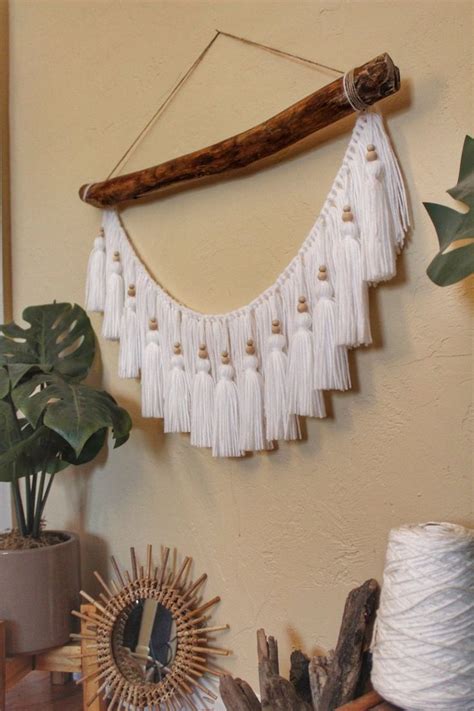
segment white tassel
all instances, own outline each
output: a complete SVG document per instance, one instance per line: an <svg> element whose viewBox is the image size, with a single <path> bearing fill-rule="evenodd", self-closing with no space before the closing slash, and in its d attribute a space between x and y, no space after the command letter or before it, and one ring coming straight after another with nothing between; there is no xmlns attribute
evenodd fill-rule
<svg viewBox="0 0 474 711"><path fill-rule="evenodd" d="M181 352L181 345L177 342L174 347L174 354L171 358L170 365L169 382L165 399L164 418L164 433L179 432L190 432L190 393L187 376L185 372L185 365L183 356Z"/></svg>
<svg viewBox="0 0 474 711"><path fill-rule="evenodd" d="M141 392L142 416L148 418L163 418L164 413L163 380L161 338L159 331L157 329L157 321L153 317L149 322L149 329L146 335L146 345L144 350L141 374Z"/></svg>
<svg viewBox="0 0 474 711"><path fill-rule="evenodd" d="M357 226L353 220L353 215L349 206L345 206L343 212L343 219L342 234L339 239L336 252L337 270L336 295L337 315L337 337L336 341L338 345L357 346L371 343L370 325L368 315L368 300L367 283L363 281L362 272L360 242Z"/></svg>
<svg viewBox="0 0 474 711"><path fill-rule="evenodd" d="M91 312L104 312L106 293L106 251L104 235L104 230L101 229L100 235L95 238L94 245L89 258L87 270L86 285L86 309Z"/></svg>
<svg viewBox="0 0 474 711"><path fill-rule="evenodd" d="M280 321L276 318L272 323L272 335L268 337L267 354L265 368L265 379L264 400L266 424L266 437L268 441L283 439L287 440L300 438L299 420L294 416L288 414L287 386L286 382L288 359L284 352L285 338L281 333Z"/></svg>
<svg viewBox="0 0 474 711"><path fill-rule="evenodd" d="M120 378L136 378L139 374L139 341L140 337L138 327L138 321L136 311L135 286L130 284L122 316L120 336L119 366L118 373Z"/></svg>
<svg viewBox="0 0 474 711"><path fill-rule="evenodd" d="M197 370L193 383L191 414L191 444L198 447L212 447L213 441L214 405L214 382L210 372L211 367L206 346L200 344L198 357L196 366Z"/></svg>
<svg viewBox="0 0 474 711"><path fill-rule="evenodd" d="M319 390L348 390L351 386L346 346L336 346L336 306L333 288L327 277L327 271L325 266L320 266L315 288L315 306L313 312L314 373L314 389Z"/></svg>
<svg viewBox="0 0 474 711"><path fill-rule="evenodd" d="M102 333L104 337L110 340L118 340L120 336L120 331L124 302L124 288L122 274L122 267L119 253L115 251L110 272L108 276L107 283L106 295Z"/></svg>
<svg viewBox="0 0 474 711"><path fill-rule="evenodd" d="M212 455L218 457L238 457L243 455L239 440L239 407L237 386L233 379L234 375L234 368L229 364L229 355L225 351L222 355L222 363L219 368L219 377L215 391L213 436Z"/></svg>
<svg viewBox="0 0 474 711"><path fill-rule="evenodd" d="M288 359L288 374L287 378L288 388L288 413L304 416L314 416L313 387L313 348L311 328L312 321L306 301L306 297L300 295L295 322L296 328L290 340Z"/></svg>
<svg viewBox="0 0 474 711"><path fill-rule="evenodd" d="M247 342L246 353L242 359L243 371L239 380L240 429L240 446L243 451L260 451L267 448L265 437L263 406L263 379L258 370L258 360L255 354L254 341L250 338Z"/></svg>
<svg viewBox="0 0 474 711"><path fill-rule="evenodd" d="M366 281L374 283L390 279L396 274L395 255L396 251L393 236L393 219L390 214L384 183L384 167L378 157L374 145L370 143L367 148L365 171L366 177L366 183L362 198L366 204L364 208L364 228L361 235L361 242L363 262L362 276Z"/></svg>

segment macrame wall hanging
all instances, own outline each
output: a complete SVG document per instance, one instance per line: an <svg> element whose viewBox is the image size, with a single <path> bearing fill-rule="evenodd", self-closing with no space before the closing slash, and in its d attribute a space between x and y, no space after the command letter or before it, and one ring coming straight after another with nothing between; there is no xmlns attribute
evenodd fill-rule
<svg viewBox="0 0 474 711"><path fill-rule="evenodd" d="M392 278L408 226L407 202L401 173L380 116L367 110L370 104L399 89L399 74L387 54L381 56L345 75L261 125L226 141L158 166L80 188L81 199L104 208L100 235L95 239L87 270L86 308L103 313L102 333L105 338L119 341L119 375L124 378L141 378L142 416L164 419L164 433L187 432L193 446L210 448L216 457L239 457L250 451L270 450L278 440L294 440L301 437L299 417L325 418L324 390L348 390L351 386L347 349L371 343L367 287ZM294 258L271 286L248 305L224 314L202 314L184 306L154 280L136 253L116 209L117 204L184 180L195 179L238 167L275 152L319 128L353 112L359 112L345 156L319 216ZM170 94L119 163L118 167L179 89L222 32L218 32ZM288 54L263 46L279 54Z"/></svg>

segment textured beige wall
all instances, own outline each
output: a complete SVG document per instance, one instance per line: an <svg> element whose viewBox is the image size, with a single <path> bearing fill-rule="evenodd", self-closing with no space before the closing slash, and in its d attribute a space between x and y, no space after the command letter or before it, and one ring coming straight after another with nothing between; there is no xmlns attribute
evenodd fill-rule
<svg viewBox="0 0 474 711"><path fill-rule="evenodd" d="M403 90L383 107L407 180L413 211L414 229L395 280L371 294L375 345L353 355L355 391L332 397L332 416L323 422L308 421L308 441L240 461L213 461L208 452L191 449L186 436L162 436L160 425L139 417L139 385L116 377L117 346L101 341L96 377L132 411L135 429L127 447L103 456L95 468L61 474L48 511L48 524L81 530L87 579L92 564L104 565L109 552L125 559L129 544L166 543L194 556L196 573L206 568L210 576L207 593L223 595L218 617L233 626L225 641L236 652L228 666L255 683L255 629L262 626L279 637L283 666L293 645L333 645L346 591L369 576L381 576L387 531L401 522L440 519L473 524L469 412L472 359L469 325L474 301L466 283L443 291L431 285L424 271L437 246L422 200L448 200L443 190L455 183L463 135L472 128L472 2L283 2L205 1L13 0L11 12L13 253L14 305L17 316L26 305L56 299L82 301L86 262L100 214L77 199L78 185L105 175L165 94L219 27L346 69L387 49L402 69ZM295 253L329 190L349 138L350 120L324 133L267 170L169 196L125 211L124 220L147 263L173 293L197 309L222 311L246 302L266 287ZM149 165L247 128L325 83L329 75L220 38L206 61L131 161L130 167Z"/></svg>

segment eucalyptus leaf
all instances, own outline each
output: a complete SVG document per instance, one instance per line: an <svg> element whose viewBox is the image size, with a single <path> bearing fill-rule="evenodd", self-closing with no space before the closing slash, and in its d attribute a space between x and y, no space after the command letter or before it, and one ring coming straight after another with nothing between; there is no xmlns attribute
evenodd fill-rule
<svg viewBox="0 0 474 711"><path fill-rule="evenodd" d="M440 252L432 261L427 270L428 277L437 285L444 286L453 284L465 278L474 272L473 252L474 248L474 141L470 136L466 136L464 143L458 179L458 183L447 192L453 197L465 203L469 209L463 213L446 206L433 203L423 203L436 229L440 248ZM467 240L473 240L473 242L459 246L454 243ZM453 248L446 251L452 244Z"/></svg>
<svg viewBox="0 0 474 711"><path fill-rule="evenodd" d="M93 330L88 316L80 306L63 303L55 303L39 306L32 306L25 309L22 316L29 325L26 329L12 323L0 326L0 364L8 367L15 384L31 369L36 367L44 372L54 371L66 376L82 379L86 376L93 362L95 350L95 340Z"/></svg>

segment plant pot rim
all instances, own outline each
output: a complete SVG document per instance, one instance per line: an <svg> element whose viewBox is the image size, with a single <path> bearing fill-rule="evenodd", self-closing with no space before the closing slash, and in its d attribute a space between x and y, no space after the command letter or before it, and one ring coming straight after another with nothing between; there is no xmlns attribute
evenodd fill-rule
<svg viewBox="0 0 474 711"><path fill-rule="evenodd" d="M42 532L47 533L60 534L68 537L60 543L34 548L14 549L15 548L7 549L0 549L0 556L11 555L20 555L33 554L37 555L43 552L49 551L52 549L59 549L69 544L73 540L79 540L78 534L70 531L53 529L51 530L48 529Z"/></svg>

